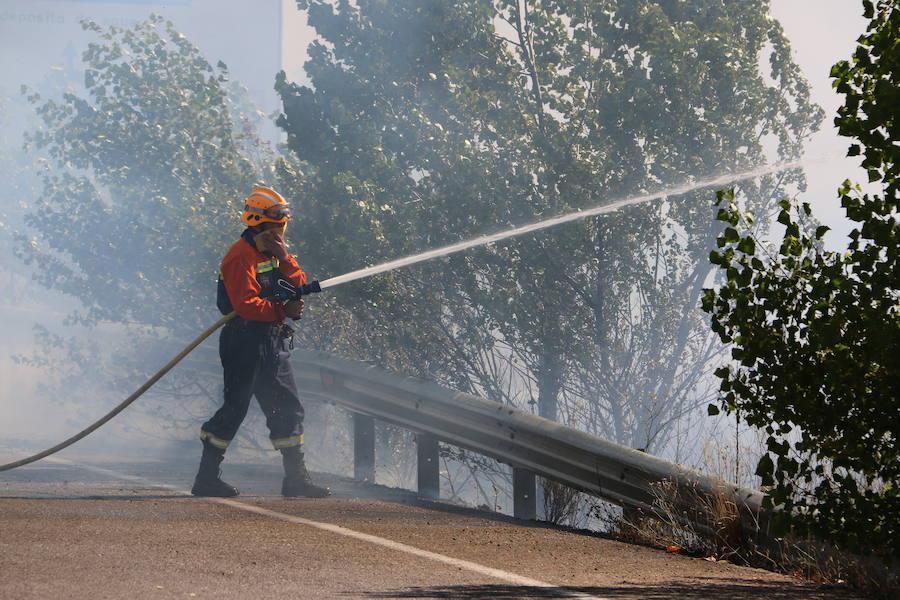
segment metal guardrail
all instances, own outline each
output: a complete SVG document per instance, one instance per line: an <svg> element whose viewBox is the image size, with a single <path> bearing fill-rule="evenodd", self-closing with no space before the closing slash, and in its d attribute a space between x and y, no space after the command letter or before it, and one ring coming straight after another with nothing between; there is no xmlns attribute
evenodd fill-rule
<svg viewBox="0 0 900 600"><path fill-rule="evenodd" d="M514 511L517 517L535 518L534 473L655 518L687 520L701 529L709 526L696 504L723 500L734 503L746 526L760 528L762 493L730 484L673 463L508 406L465 393L449 390L433 383L394 373L373 365L315 351L295 350L292 358L301 394L337 404L354 412L356 477L371 479L374 473L374 439L372 417L419 433L419 492L426 496L438 497L438 440L494 458L513 467ZM677 493L667 496L675 511L660 511L660 482L671 482Z"/></svg>
<svg viewBox="0 0 900 600"><path fill-rule="evenodd" d="M448 390L430 382L395 374L378 367L318 352L295 351L296 376L303 389L354 411L430 435L439 440L471 450L629 508L641 509L647 514L672 518L672 514L658 515L659 482L672 482L680 492L672 499L682 512L690 512L700 498L724 498L733 502L751 523L756 523L761 512L762 492L738 487L670 462L534 415L523 410L489 401L470 394Z"/></svg>

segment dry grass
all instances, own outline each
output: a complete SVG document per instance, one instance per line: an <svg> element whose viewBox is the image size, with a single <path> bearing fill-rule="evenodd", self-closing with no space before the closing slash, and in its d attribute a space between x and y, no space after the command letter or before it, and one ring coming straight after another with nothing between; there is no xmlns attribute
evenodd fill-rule
<svg viewBox="0 0 900 600"><path fill-rule="evenodd" d="M577 526L582 510L579 492L572 488L548 479L541 479L540 481L543 492L543 498L544 518L549 522L560 525Z"/></svg>
<svg viewBox="0 0 900 600"><path fill-rule="evenodd" d="M875 557L862 557L843 552L830 544L809 538L791 536L784 538L771 538L760 532L759 519L741 509L723 493L708 495L670 481L662 481L654 487L653 517L636 510L625 510L617 522L612 522L612 532L624 540L648 544L693 556L751 566L789 574L826 585L846 586L874 599L900 600L900 575L895 565L891 567Z"/></svg>

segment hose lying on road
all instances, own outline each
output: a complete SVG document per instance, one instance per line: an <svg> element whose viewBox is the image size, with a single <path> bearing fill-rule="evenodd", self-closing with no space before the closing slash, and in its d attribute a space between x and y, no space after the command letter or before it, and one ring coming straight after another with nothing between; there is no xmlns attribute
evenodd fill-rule
<svg viewBox="0 0 900 600"><path fill-rule="evenodd" d="M71 445L85 437L109 421L142 395L178 363L208 337L235 316L236 312L231 312L208 328L131 395L99 420L77 434L54 446L41 452L23 459L6 464L0 465L0 472L10 470L34 462L51 455Z"/></svg>

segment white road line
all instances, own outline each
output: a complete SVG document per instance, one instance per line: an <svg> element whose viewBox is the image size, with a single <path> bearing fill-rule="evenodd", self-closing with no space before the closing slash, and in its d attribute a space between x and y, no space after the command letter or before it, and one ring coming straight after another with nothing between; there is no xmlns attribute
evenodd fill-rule
<svg viewBox="0 0 900 600"><path fill-rule="evenodd" d="M403 543L350 529L342 526L312 520L225 498L204 498L204 500L221 504L237 509L271 518L314 528L418 557L427 559L518 585L539 588L567 598L576 598L582 600L611 600L554 585L550 583L502 570L489 567L473 562L425 550ZM99 467L56 458L47 458L49 460L74 466L116 478L144 485L168 490L181 495L190 496L190 492L172 485L159 483L142 478Z"/></svg>

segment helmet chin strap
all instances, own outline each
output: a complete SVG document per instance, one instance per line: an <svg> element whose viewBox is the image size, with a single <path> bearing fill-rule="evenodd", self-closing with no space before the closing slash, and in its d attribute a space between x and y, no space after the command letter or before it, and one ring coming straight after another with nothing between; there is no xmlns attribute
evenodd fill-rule
<svg viewBox="0 0 900 600"><path fill-rule="evenodd" d="M256 234L262 233L266 231L272 230L276 230L279 234L283 236L286 232L287 222L279 224L275 224L279 227L265 227L272 222L264 222L254 225L247 226L249 229Z"/></svg>

